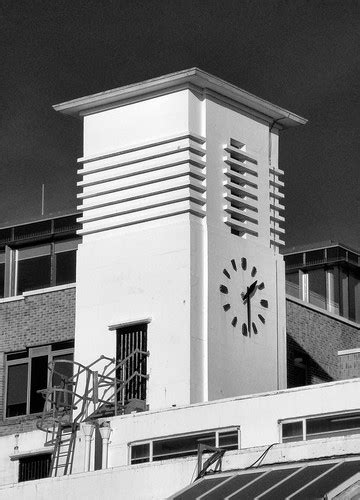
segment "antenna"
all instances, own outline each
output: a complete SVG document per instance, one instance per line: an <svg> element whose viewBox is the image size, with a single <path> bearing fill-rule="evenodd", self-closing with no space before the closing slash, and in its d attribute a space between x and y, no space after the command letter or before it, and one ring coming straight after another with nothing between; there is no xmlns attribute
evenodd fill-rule
<svg viewBox="0 0 360 500"><path fill-rule="evenodd" d="M44 209L45 195L45 186L46 185L42 184L41 191L41 214L43 217L44 213Z"/></svg>

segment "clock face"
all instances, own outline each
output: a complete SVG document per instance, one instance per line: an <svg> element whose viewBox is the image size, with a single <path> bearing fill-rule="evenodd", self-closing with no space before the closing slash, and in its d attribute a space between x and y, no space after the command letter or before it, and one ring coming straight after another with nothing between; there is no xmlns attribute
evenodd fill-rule
<svg viewBox="0 0 360 500"><path fill-rule="evenodd" d="M224 311L228 314L231 323L234 328L241 324L242 335L250 337L252 333L257 335L260 329L266 322L266 311L269 306L268 301L262 297L265 284L261 279L255 266L249 265L246 258L242 257L239 262L232 259L228 267L223 269L224 281L220 286L220 292L226 300L223 306Z"/></svg>

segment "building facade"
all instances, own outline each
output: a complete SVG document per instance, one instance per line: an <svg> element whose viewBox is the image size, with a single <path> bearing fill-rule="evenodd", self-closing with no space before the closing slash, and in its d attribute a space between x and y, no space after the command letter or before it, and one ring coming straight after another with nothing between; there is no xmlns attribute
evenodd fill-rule
<svg viewBox="0 0 360 500"><path fill-rule="evenodd" d="M57 105L55 110L82 118L84 127L84 154L79 160L79 216L68 218L64 232L65 218L41 221L40 226L5 229L2 261L3 291L0 306L4 326L2 335L3 419L0 453L1 493L10 499L79 496L85 498L197 498L202 492L206 498L223 498L229 485L239 485L227 494L255 485L257 495L271 490L274 498L285 498L280 486L285 483L288 493L304 492L295 498L312 498L313 484L328 497L356 490L360 425L357 375L335 367L333 350L357 350L357 311L348 292L346 308L344 286L338 303L334 285L346 266L337 261L325 273L331 294L324 300L325 308L313 303L312 270L302 267L297 270L304 287L298 297L286 296L284 259L278 249L283 245L283 184L278 163L278 136L285 128L306 124L306 120L195 68ZM203 461L211 456L224 474L209 475ZM329 360L324 353L324 338L334 328ZM25 241L14 238L23 231L30 236ZM347 291L351 290L352 276L349 267ZM289 274L290 289L297 280Z"/></svg>

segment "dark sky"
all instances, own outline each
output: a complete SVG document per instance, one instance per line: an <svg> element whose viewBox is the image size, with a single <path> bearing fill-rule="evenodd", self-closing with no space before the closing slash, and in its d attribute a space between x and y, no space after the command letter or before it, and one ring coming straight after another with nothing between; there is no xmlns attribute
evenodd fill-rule
<svg viewBox="0 0 360 500"><path fill-rule="evenodd" d="M286 229L288 246L335 238L360 249L359 210L360 123L360 0L233 0L146 0L25 0L0 0L0 106L1 128L0 143L1 165L0 201L0 226L39 217L41 213L41 184L45 183L45 207L47 215L73 211L76 206L76 158L82 154L82 133L80 120L56 114L51 108L53 104L190 67L197 66L235 84L244 89L309 119L308 125L282 132L280 146L280 167L286 171Z"/></svg>

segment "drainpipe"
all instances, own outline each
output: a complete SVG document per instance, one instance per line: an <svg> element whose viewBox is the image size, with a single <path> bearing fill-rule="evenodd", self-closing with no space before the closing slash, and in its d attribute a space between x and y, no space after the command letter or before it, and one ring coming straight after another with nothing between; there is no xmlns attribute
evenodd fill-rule
<svg viewBox="0 0 360 500"><path fill-rule="evenodd" d="M109 440L112 430L110 426L110 421L105 421L107 422L103 422L99 429L101 435L102 441L102 469L104 469L108 468L108 452Z"/></svg>
<svg viewBox="0 0 360 500"><path fill-rule="evenodd" d="M93 424L89 422L86 422L82 424L82 430L84 434L85 438L85 445L84 466L84 472L88 472L90 469L91 447L91 440L94 430L94 424Z"/></svg>

